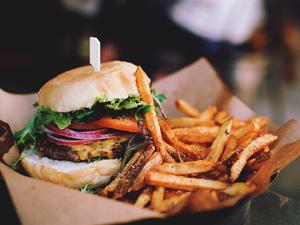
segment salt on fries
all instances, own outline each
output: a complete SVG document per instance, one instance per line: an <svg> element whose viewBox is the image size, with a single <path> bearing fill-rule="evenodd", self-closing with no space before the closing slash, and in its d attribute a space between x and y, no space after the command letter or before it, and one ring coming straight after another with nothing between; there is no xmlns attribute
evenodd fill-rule
<svg viewBox="0 0 300 225"><path fill-rule="evenodd" d="M164 213L170 213L187 203L191 205L201 203L201 210L216 209L235 204L242 199L255 192L257 186L248 179L269 159L272 152L269 147L278 137L267 132L268 120L264 117L258 117L244 121L240 121L223 110L218 110L216 106L209 106L201 112L182 99L176 100L175 104L177 108L184 116L164 120L157 117L149 85L150 80L139 66L135 74L138 89L143 101L152 106L150 112L145 114L145 124L151 135L156 149L155 153L148 148L141 152L137 152L113 182L102 191L105 195L112 194L112 198L126 198L126 194L134 193L135 198L127 201L134 201L136 207L149 208ZM120 183L124 182L124 177L128 177L131 182L126 180L126 190L119 188ZM140 162L144 163L136 175L136 169ZM129 182L132 187L128 187Z"/></svg>

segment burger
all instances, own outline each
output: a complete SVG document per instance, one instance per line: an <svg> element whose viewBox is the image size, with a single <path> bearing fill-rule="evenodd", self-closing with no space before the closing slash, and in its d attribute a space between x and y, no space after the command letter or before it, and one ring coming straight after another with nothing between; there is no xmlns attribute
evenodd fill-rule
<svg viewBox="0 0 300 225"><path fill-rule="evenodd" d="M84 66L64 72L46 83L38 92L37 101L34 105L36 109L36 113L26 127L14 134L18 146L22 153L17 162L21 161L22 166L30 176L73 188L81 188L87 185L96 186L103 185L109 182L112 176L116 175L126 164L134 152L151 144L151 137L143 125L143 115L151 110L151 106L142 101L138 91L134 74L137 68L134 64L121 61L113 61L101 64L101 72L95 72L91 66ZM166 98L152 90L152 94L158 106L160 102Z"/></svg>

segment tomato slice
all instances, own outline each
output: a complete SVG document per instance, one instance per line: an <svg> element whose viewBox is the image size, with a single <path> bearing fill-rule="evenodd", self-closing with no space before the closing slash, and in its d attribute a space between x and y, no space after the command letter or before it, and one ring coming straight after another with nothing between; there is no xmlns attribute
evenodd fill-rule
<svg viewBox="0 0 300 225"><path fill-rule="evenodd" d="M76 123L72 123L71 128L86 130L90 130L102 128L109 128L119 130L136 133L140 130L138 128L137 121L133 118L128 117L122 118L124 117L118 118L106 117L102 117L101 119L87 123L83 124Z"/></svg>

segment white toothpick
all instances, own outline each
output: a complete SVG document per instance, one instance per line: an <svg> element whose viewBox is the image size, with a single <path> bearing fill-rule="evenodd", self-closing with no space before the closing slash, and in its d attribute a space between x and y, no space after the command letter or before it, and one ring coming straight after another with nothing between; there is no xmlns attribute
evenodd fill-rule
<svg viewBox="0 0 300 225"><path fill-rule="evenodd" d="M100 41L95 37L90 37L90 57L90 63L93 67L96 72L99 72L100 70L100 63L101 65L100 58L100 47L101 49Z"/></svg>

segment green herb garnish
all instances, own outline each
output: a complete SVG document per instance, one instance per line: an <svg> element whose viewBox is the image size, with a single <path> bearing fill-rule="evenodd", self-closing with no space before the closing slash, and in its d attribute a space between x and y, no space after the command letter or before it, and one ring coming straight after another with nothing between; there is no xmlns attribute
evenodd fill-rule
<svg viewBox="0 0 300 225"><path fill-rule="evenodd" d="M96 188L92 187L88 184L86 185L78 190L81 190L79 191L86 193L95 194L96 192Z"/></svg>

